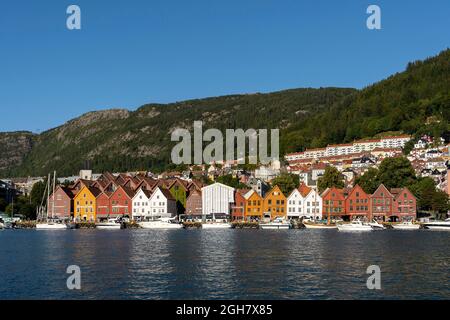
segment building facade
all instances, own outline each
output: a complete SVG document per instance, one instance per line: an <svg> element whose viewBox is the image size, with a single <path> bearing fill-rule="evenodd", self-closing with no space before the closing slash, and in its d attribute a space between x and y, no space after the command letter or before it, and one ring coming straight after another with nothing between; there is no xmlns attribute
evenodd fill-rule
<svg viewBox="0 0 450 320"><path fill-rule="evenodd" d="M230 215L231 211L231 205L234 201L234 188L225 185L220 183L216 183L202 188L202 211L203 215L208 215L212 214L219 213Z"/></svg>

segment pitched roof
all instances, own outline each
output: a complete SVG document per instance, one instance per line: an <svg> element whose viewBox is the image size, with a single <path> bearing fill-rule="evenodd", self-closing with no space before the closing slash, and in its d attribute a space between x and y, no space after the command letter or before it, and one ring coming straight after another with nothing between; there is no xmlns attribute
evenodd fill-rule
<svg viewBox="0 0 450 320"><path fill-rule="evenodd" d="M307 186L303 183L298 187L298 190L302 196L302 197L306 197L311 191L313 189Z"/></svg>
<svg viewBox="0 0 450 320"><path fill-rule="evenodd" d="M175 200L175 199L168 189L163 188L159 188L164 196L169 200Z"/></svg>

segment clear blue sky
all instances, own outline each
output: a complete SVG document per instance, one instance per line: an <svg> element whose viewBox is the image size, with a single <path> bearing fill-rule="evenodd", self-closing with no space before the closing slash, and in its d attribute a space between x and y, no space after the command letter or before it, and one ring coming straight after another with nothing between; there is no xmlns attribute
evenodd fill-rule
<svg viewBox="0 0 450 320"><path fill-rule="evenodd" d="M37 131L52 128L88 111L117 107L133 109L150 102L172 102L186 99L237 93L266 92L290 88L331 86L360 88L404 69L408 61L426 58L450 46L450 0L419 1L305 0L177 0L51 0L34 1L14 0L2 0L0 10L0 131L26 130ZM382 9L382 31L371 31L366 28L366 10L369 4L378 4ZM71 4L80 5L82 12L82 31L70 31L66 29L66 8Z"/></svg>

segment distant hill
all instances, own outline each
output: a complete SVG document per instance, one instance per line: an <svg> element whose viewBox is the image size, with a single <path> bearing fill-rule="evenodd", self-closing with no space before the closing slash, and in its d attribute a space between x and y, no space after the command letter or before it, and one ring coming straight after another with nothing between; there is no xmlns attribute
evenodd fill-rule
<svg viewBox="0 0 450 320"><path fill-rule="evenodd" d="M359 138L372 137L387 131L393 131L416 135L427 133L437 136L450 129L450 50L445 50L437 56L425 60L409 63L406 70L361 90L344 88L296 89L264 94L234 95L186 101L164 105L160 104L145 105L134 111L117 109L88 113L61 126L37 135L29 133L0 133L0 141L9 141L0 146L0 176L43 175L55 169L62 175L74 174L88 161L94 171L116 171L150 169L156 171L165 169L169 163L170 151L174 144L170 140L170 132L177 127L191 129L194 120L203 120L205 129L212 127L221 129L234 128L281 128L281 153L299 151L309 147L322 147L332 143L348 142Z"/></svg>
<svg viewBox="0 0 450 320"><path fill-rule="evenodd" d="M170 133L177 127L192 129L193 121L200 120L204 122L204 128L217 128L221 129L234 128L288 128L300 121L311 117L318 113L328 109L343 98L357 91L353 89L326 88L324 89L297 89L265 94L234 95L186 101L164 105L160 104L145 105L134 111L116 109L87 113L60 126L32 137L32 148L22 150L22 160L17 162L11 161L0 172L0 176L12 176L43 175L55 169L62 175L74 174L89 161L90 167L96 171L118 171L143 169L162 170L170 163L170 152L175 143L170 142ZM0 159L4 159L9 153L0 154ZM16 147L11 143L7 149L11 150Z"/></svg>

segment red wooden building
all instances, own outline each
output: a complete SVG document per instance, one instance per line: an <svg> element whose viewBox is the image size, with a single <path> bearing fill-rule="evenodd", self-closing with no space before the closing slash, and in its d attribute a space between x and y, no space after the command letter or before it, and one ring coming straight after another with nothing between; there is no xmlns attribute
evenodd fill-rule
<svg viewBox="0 0 450 320"><path fill-rule="evenodd" d="M394 196L394 200L392 208L391 220L396 221L411 220L416 218L417 214L417 200L415 196L411 192L408 188L398 188L396 189L391 189L391 194Z"/></svg>
<svg viewBox="0 0 450 320"><path fill-rule="evenodd" d="M110 197L112 194L112 192L104 191L106 192L103 192L98 196L96 200L97 206L97 220L102 221L106 220L110 218L114 218L111 214L111 208Z"/></svg>
<svg viewBox="0 0 450 320"><path fill-rule="evenodd" d="M110 199L110 206L111 210L110 217L113 218L121 216L131 216L132 212L132 199L134 196L134 191L128 187L123 186L119 186L116 191L111 194Z"/></svg>
<svg viewBox="0 0 450 320"><path fill-rule="evenodd" d="M201 216L202 214L202 196L201 191L194 189L190 194L187 199L186 202L186 207L185 214L190 215L197 215Z"/></svg>
<svg viewBox="0 0 450 320"><path fill-rule="evenodd" d="M73 201L76 191L73 191L72 189L60 186L57 186L54 193L50 196L48 200L49 216L55 217L62 219L69 220L73 214L74 205Z"/></svg>
<svg viewBox="0 0 450 320"><path fill-rule="evenodd" d="M354 218L369 218L370 214L370 197L359 185L355 185L350 191L347 196L345 200L345 212L349 217L351 221Z"/></svg>
<svg viewBox="0 0 450 320"><path fill-rule="evenodd" d="M371 219L381 220L386 221L388 217L392 214L392 206L394 201L394 197L388 189L382 184L378 188L370 197L370 213Z"/></svg>
<svg viewBox="0 0 450 320"><path fill-rule="evenodd" d="M345 215L345 195L343 189L331 188L327 188L321 195L323 203L323 213L324 217L341 217Z"/></svg>
<svg viewBox="0 0 450 320"><path fill-rule="evenodd" d="M236 190L234 197L234 202L231 206L231 210L232 220L244 220L245 218L245 206L246 200L243 196L250 190Z"/></svg>

